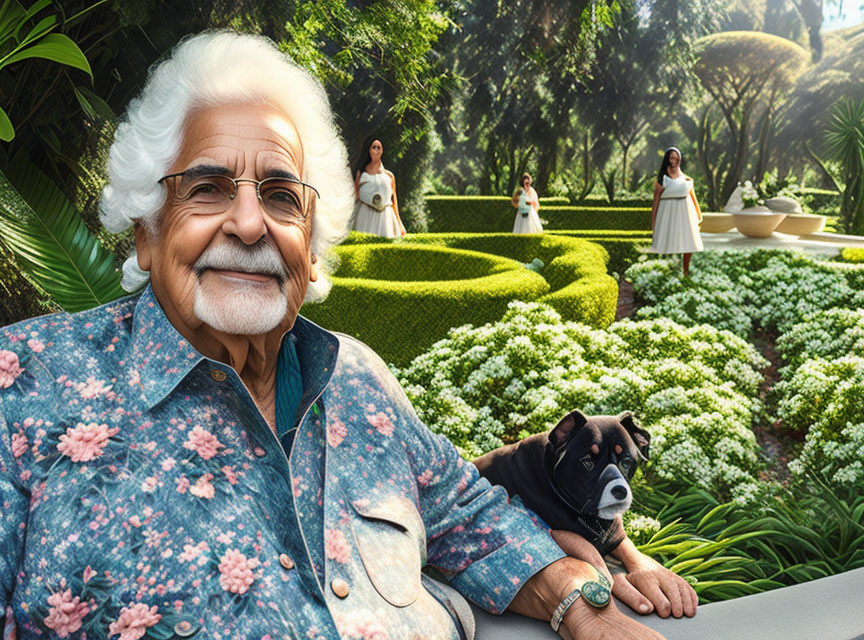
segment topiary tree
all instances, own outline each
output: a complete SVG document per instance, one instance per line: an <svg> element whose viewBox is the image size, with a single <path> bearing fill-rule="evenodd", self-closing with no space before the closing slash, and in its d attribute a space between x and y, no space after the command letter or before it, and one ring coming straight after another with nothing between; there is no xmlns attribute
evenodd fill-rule
<svg viewBox="0 0 864 640"><path fill-rule="evenodd" d="M695 44L699 57L694 72L720 112L725 123L727 137L713 138L710 108L705 111L699 147L708 184L710 206L718 207L729 197L742 177L751 148L751 134L757 121L761 118L759 125L759 151L764 165L773 127L773 120L779 105L809 61L809 53L797 44L780 37L757 32L724 32L710 35L700 39Z"/></svg>

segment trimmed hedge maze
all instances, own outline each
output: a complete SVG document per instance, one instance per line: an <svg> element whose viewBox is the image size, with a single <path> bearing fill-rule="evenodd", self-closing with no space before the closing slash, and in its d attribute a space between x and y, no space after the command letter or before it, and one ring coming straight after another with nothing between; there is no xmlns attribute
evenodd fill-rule
<svg viewBox="0 0 864 640"><path fill-rule="evenodd" d="M429 231L442 233L459 232L482 232L489 233L512 232L516 213L508 197L494 196L427 196L426 201L429 211ZM650 207L640 206L617 207L607 206L562 206L559 202L564 199L541 199L540 217L545 220L544 230L614 229L623 230L650 230Z"/></svg>
<svg viewBox="0 0 864 640"><path fill-rule="evenodd" d="M325 302L304 305L301 314L327 328L354 336L371 346L388 362L403 366L446 335L450 328L468 323L480 325L500 319L511 300L535 300L553 305L566 319L579 321L594 327L606 327L613 321L617 302L617 282L605 272L608 254L603 247L581 239L546 235L516 236L509 234L417 234L395 241L353 233L347 242L334 250L340 261L332 277L333 289ZM524 266L536 258L546 264L538 273ZM381 311L386 309L388 323L381 323Z"/></svg>

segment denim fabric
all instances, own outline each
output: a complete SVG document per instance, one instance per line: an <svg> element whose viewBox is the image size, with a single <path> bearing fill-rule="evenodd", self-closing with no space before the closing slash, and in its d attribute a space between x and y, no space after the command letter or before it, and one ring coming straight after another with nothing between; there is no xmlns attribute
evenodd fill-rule
<svg viewBox="0 0 864 640"><path fill-rule="evenodd" d="M459 591L487 611L502 611L529 576L563 555L545 531L508 503L503 489L490 487L444 438L432 434L418 419L394 377L374 352L350 337L330 333L299 317L293 328L303 389L288 452L272 432L234 369L202 356L176 331L149 290L83 313L50 315L3 328L0 347L0 609L7 610L7 633L14 617L18 638L206 638L243 640L273 638L459 638L449 613L421 584L420 568L431 564Z"/></svg>

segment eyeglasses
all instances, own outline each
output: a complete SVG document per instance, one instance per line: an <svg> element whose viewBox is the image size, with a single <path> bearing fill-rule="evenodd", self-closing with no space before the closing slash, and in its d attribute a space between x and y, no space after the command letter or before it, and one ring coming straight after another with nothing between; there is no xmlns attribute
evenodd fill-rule
<svg viewBox="0 0 864 640"><path fill-rule="evenodd" d="M227 210L236 196L239 183L247 182L255 185L257 196L269 216L280 222L305 222L308 218L307 199L312 193L319 198L318 191L313 187L296 179L281 177L272 177L259 181L248 179L237 179L224 175L196 175L193 169L185 172L167 175L160 179L157 183L165 183L170 193L177 201L189 203L196 213L205 214L219 214Z"/></svg>

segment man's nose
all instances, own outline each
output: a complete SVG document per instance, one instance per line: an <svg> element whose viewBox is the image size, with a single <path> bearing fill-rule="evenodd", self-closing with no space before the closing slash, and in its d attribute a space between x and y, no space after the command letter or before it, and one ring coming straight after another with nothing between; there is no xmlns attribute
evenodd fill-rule
<svg viewBox="0 0 864 640"><path fill-rule="evenodd" d="M252 245L259 241L267 232L264 209L257 195L256 185L250 182L240 182L237 186L236 194L229 208L229 215L222 230L228 235L234 235L247 245Z"/></svg>

